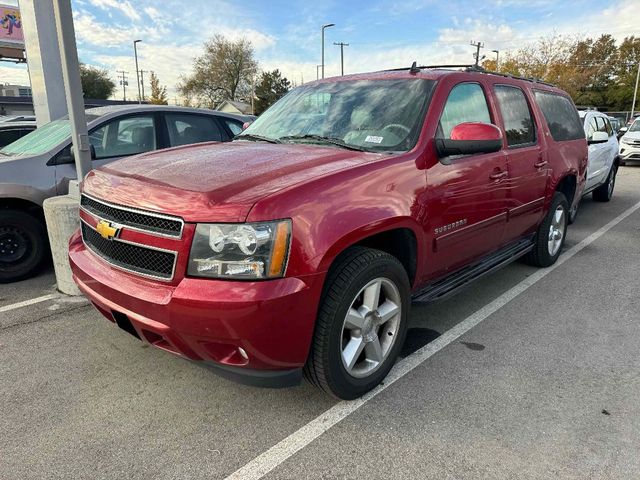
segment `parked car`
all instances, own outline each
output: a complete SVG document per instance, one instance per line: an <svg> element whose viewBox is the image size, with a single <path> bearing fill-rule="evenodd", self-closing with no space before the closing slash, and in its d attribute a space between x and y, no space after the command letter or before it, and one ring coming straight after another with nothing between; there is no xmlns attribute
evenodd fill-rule
<svg viewBox="0 0 640 480"><path fill-rule="evenodd" d="M611 200L615 185L616 176L620 161L618 152L619 148L618 141L608 116L595 110L584 110L579 113L586 135L588 146L588 158L587 177L583 197L590 193L595 201L607 202ZM570 222L574 221L577 214L578 204L571 210Z"/></svg>
<svg viewBox="0 0 640 480"><path fill-rule="evenodd" d="M406 69L326 79L301 86L277 102L229 144L181 147L126 159L89 172L82 185L81 228L70 240L69 259L76 283L102 314L135 337L185 358L209 364L228 377L256 385L283 386L299 383L304 373L313 384L341 399L357 398L380 383L392 367L405 339L411 300L426 302L442 299L498 267L522 257L540 268L555 263L566 239L568 212L583 194L588 144L574 103L563 91L542 83L481 72L417 68Z"/></svg>
<svg viewBox="0 0 640 480"><path fill-rule="evenodd" d="M640 162L640 119L636 119L634 123L629 128L627 132L622 136L620 140L619 153L621 158L621 162L624 164L628 162Z"/></svg>
<svg viewBox="0 0 640 480"><path fill-rule="evenodd" d="M30 133L36 129L36 125L35 121L13 121L1 122L0 120L0 148L4 147Z"/></svg>
<svg viewBox="0 0 640 480"><path fill-rule="evenodd" d="M45 198L68 193L68 181L76 178L75 166L71 153L70 124L67 118L51 122L32 132L0 150L0 283L26 278L35 272L48 252L47 239L43 218L42 205ZM213 111L169 106L141 105L126 105L93 108L86 111L94 167L100 166L120 158L167 147L207 141L228 141L242 129L243 123L252 117L227 114Z"/></svg>

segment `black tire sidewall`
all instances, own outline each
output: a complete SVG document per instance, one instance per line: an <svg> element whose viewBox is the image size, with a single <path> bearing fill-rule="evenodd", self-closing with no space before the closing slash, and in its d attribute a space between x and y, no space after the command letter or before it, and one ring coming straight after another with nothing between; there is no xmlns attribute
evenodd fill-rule
<svg viewBox="0 0 640 480"><path fill-rule="evenodd" d="M561 192L555 192L550 208L545 218L538 231L537 240L535 247L538 251L538 262L540 266L547 267L554 264L562 252L566 239L570 215L570 211L567 199ZM548 240L549 231L552 221L552 217L558 206L564 205L565 214L563 219L565 219L564 232L561 245L556 254L552 256L549 252L548 247Z"/></svg>
<svg viewBox="0 0 640 480"><path fill-rule="evenodd" d="M26 258L19 263L11 266L4 266L0 263L0 283L7 283L27 278L35 273L41 264L45 256L47 249L47 240L45 227L40 221L28 213L23 211L7 209L8 210L0 210L0 225L11 225L20 229L22 233L26 236L31 244L31 250Z"/></svg>
<svg viewBox="0 0 640 480"><path fill-rule="evenodd" d="M350 399L359 397L379 384L386 376L393 366L405 340L410 306L410 288L406 273L399 262L384 257L376 260L355 275L351 280L349 286L345 288L338 306L333 313L333 317L326 348L329 353L325 367L334 394L344 399ZM372 280L379 277L387 279L394 283L400 293L401 301L401 318L397 336L391 350L381 367L369 376L364 378L357 378L348 374L344 367L341 357L342 348L341 344L343 323L347 312L356 296L364 286Z"/></svg>

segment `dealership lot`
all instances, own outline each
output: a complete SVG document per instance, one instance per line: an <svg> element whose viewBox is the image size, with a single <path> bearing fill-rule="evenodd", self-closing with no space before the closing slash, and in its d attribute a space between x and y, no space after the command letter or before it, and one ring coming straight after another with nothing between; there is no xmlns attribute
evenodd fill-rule
<svg viewBox="0 0 640 480"><path fill-rule="evenodd" d="M54 298L11 309L14 304L53 294L54 274L49 271L32 280L0 286L0 478L225 478L243 467L274 467L265 478L633 478L640 469L640 417L639 299L636 288L640 263L640 209L615 224L609 223L640 202L640 167L621 167L613 200L602 205L585 198L575 223L570 229L565 252L600 230L600 236L478 324L356 409L318 438L299 436L279 450L268 450L338 403L306 384L287 390L262 390L231 383L202 368L147 346L114 327L82 299ZM404 357L440 337L538 271L518 262L480 281L450 300L430 306L414 305Z"/></svg>

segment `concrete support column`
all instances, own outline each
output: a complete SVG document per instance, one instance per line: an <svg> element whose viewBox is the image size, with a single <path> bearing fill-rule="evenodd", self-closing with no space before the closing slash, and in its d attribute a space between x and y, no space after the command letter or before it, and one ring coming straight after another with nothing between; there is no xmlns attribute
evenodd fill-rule
<svg viewBox="0 0 640 480"><path fill-rule="evenodd" d="M53 0L20 0L20 8L24 34L25 48L32 90L34 109L38 126L62 117L67 114L67 106L65 98L61 59L54 15Z"/></svg>

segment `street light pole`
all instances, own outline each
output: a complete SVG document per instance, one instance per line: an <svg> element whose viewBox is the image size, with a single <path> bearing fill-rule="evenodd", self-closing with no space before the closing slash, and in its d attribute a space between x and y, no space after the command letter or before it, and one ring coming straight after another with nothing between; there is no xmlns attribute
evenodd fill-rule
<svg viewBox="0 0 640 480"><path fill-rule="evenodd" d="M499 70L499 50L492 50L496 55L496 71Z"/></svg>
<svg viewBox="0 0 640 480"><path fill-rule="evenodd" d="M320 69L322 65L316 65L316 73L317 81L320 77L319 70Z"/></svg>
<svg viewBox="0 0 640 480"><path fill-rule="evenodd" d="M322 51L321 58L321 74L322 72L321 78L325 79L324 78L325 74L325 68L324 70L325 63L324 59L325 43L325 29L331 27L335 26L334 22L329 24L322 25L321 34Z"/></svg>
<svg viewBox="0 0 640 480"><path fill-rule="evenodd" d="M140 86L140 79L138 66L137 45L138 42L142 41L138 39L133 41L134 51L135 62L138 91L138 96L139 104L143 103L142 102Z"/></svg>

